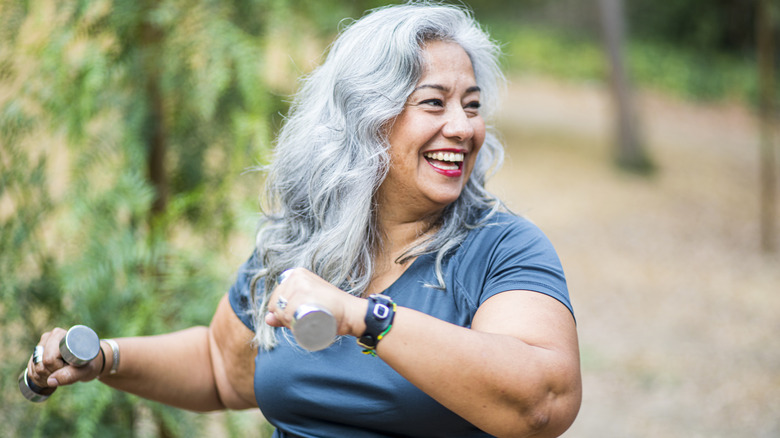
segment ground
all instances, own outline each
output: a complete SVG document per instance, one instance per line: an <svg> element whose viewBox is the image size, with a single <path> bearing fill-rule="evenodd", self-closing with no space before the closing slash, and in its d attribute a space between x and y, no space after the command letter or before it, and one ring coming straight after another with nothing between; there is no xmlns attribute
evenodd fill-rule
<svg viewBox="0 0 780 438"><path fill-rule="evenodd" d="M780 256L761 252L759 221L759 139L755 117L742 105L688 103L651 93L642 93L637 98L642 136L658 171L650 176L638 176L616 169L611 159L611 102L603 86L595 84L569 84L527 77L513 78L498 126L507 144L506 164L489 185L515 211L529 217L547 233L558 250L567 275L578 324L584 383L584 399L578 419L564 437L780 437L780 344L775 336L780 333Z"/></svg>

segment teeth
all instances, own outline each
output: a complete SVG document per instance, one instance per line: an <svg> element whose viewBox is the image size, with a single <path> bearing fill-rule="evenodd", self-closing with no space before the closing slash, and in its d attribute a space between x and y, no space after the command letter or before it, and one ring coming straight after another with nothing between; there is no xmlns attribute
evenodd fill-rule
<svg viewBox="0 0 780 438"><path fill-rule="evenodd" d="M426 157L434 160L452 162L460 162L464 160L464 153L442 152L433 152L431 153L426 153L425 156Z"/></svg>

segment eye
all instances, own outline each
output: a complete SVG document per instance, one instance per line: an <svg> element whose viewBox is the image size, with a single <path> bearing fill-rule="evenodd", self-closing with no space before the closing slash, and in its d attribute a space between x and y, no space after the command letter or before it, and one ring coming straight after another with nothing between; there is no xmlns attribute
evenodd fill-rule
<svg viewBox="0 0 780 438"><path fill-rule="evenodd" d="M442 100L437 98L433 98L431 99L427 99L420 102L420 105L426 105L430 106L443 107L444 105Z"/></svg>
<svg viewBox="0 0 780 438"><path fill-rule="evenodd" d="M468 112L476 114L481 107L481 103L478 101L471 101L464 106L464 109Z"/></svg>

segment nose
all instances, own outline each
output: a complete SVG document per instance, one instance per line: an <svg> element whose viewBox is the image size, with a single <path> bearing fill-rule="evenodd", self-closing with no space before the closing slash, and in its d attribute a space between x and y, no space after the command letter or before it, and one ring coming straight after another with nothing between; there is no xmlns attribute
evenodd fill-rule
<svg viewBox="0 0 780 438"><path fill-rule="evenodd" d="M462 107L458 106L457 108L453 108L448 111L446 122L442 129L442 133L445 137L455 139L460 142L465 141L473 137L475 131L471 120Z"/></svg>

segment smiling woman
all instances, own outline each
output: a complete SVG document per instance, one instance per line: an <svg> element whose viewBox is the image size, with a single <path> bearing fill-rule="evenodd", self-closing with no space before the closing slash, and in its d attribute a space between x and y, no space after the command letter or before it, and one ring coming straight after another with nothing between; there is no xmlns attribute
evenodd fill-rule
<svg viewBox="0 0 780 438"><path fill-rule="evenodd" d="M483 119L492 115L502 77L497 67L497 49L467 11L457 7L417 2L375 10L346 28L333 45L323 65L306 78L278 138L266 188L269 200L253 252L217 309L211 325L156 337L119 339L102 345L106 353L80 370L63 364L55 348L64 331L57 329L42 336L43 360L30 365L30 380L40 388L99 378L113 387L176 406L199 410L258 407L276 428L275 437L415 437L557 436L568 428L578 412L581 394L577 333L562 267L553 247L537 226L502 209L502 203L483 188L488 171L501 162L502 147ZM334 343L315 352L305 351L293 336L302 309L314 306L331 316L339 336Z"/></svg>
<svg viewBox="0 0 780 438"><path fill-rule="evenodd" d="M420 212L439 210L457 200L471 173L479 151L485 139L485 123L479 111L480 103L480 93L469 56L458 43L444 41L430 41L423 48L423 72L418 84L409 97L403 110L393 123L388 137L391 164L386 178L378 190L385 206L403 205L410 208L412 219L419 218ZM379 211L380 217L385 217L385 213Z"/></svg>

